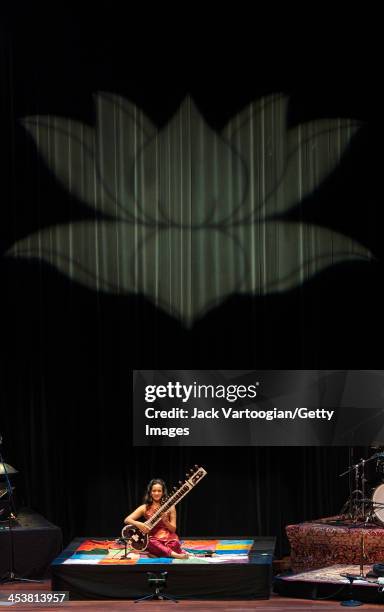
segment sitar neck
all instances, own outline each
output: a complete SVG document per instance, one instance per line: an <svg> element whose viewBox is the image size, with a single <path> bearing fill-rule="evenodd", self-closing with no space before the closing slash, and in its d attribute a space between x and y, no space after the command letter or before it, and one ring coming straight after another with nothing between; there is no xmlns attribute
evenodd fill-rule
<svg viewBox="0 0 384 612"><path fill-rule="evenodd" d="M156 511L145 523L151 530L161 519L163 514L168 511L171 507L175 505L193 489L194 487L207 473L204 468L198 467L184 482L174 493L164 501Z"/></svg>

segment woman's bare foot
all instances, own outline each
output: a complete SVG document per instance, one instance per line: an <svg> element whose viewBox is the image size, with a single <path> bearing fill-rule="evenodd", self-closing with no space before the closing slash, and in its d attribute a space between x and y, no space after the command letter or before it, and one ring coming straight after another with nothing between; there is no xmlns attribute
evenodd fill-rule
<svg viewBox="0 0 384 612"><path fill-rule="evenodd" d="M177 553L173 551L172 550L171 557L178 559L187 559L189 558L189 554L186 552L181 553Z"/></svg>

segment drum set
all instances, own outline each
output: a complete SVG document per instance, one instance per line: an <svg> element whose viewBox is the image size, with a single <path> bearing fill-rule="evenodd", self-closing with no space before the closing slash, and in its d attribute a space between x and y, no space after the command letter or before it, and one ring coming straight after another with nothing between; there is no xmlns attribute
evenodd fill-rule
<svg viewBox="0 0 384 612"><path fill-rule="evenodd" d="M374 449L374 454L366 459L362 459L357 463L351 466L339 476L341 477L349 475L350 494L348 499L341 510L341 515L345 516L350 520L356 523L371 523L384 525L384 448L379 447ZM368 479L367 472L370 472Z"/></svg>

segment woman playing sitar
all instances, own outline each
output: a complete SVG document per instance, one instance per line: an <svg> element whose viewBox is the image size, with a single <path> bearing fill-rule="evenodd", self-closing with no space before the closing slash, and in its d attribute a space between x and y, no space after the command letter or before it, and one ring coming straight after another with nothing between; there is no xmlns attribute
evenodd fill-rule
<svg viewBox="0 0 384 612"><path fill-rule="evenodd" d="M146 522L157 512L167 496L166 486L163 480L157 478L151 480L148 484L144 499L144 503L137 508L129 515L125 518L124 523L134 526L144 534L149 534L148 540L148 544L146 548L149 554L159 557L172 557L178 559L185 559L189 557L188 553L182 550L179 539L176 533L176 510L175 506L171 506L162 516L160 521L151 529L143 522L140 519L144 518Z"/></svg>

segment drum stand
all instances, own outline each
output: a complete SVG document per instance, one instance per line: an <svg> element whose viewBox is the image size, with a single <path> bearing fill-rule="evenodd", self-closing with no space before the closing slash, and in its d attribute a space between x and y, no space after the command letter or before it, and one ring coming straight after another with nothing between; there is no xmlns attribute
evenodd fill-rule
<svg viewBox="0 0 384 612"><path fill-rule="evenodd" d="M361 499L364 498L363 489L365 485L363 477L362 484L362 489L359 488L359 481L360 477L359 470L360 464L356 464L349 467L350 468L338 476L341 477L348 474L350 476L349 485L350 492L348 498L340 512L341 515L347 515L350 520L356 521L361 519ZM354 490L352 490L352 474L354 471Z"/></svg>
<svg viewBox="0 0 384 612"><path fill-rule="evenodd" d="M342 514L347 512L350 519L354 522L356 527L362 526L360 542L360 566L358 575L348 574L340 574L349 580L350 587L348 600L341 602L341 605L349 607L361 606L361 602L357 601L352 598L352 584L354 580L366 580L364 573L365 541L365 530L370 523L377 522L375 518L375 510L378 508L384 508L384 503L376 502L372 499L366 499L366 491L365 464L376 459L383 458L383 453L376 453L368 459L361 459L359 463L351 466L339 476L350 475L350 494L348 499L341 512ZM351 476L354 471L354 479L355 489L352 491L352 480ZM359 489L359 479L361 486Z"/></svg>
<svg viewBox="0 0 384 612"><path fill-rule="evenodd" d="M374 507L379 506L384 506L384 504L375 503L370 499L366 499L366 486L365 467L366 463L379 458L382 457L383 453L376 453L368 459L361 459L359 463L349 466L348 470L339 475L340 478L348 474L350 477L350 492L349 497L341 510L340 514L343 515L347 514L350 519L354 522L358 522L367 523L374 519ZM354 490L352 490L352 473L354 473Z"/></svg>

